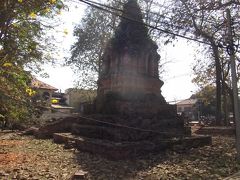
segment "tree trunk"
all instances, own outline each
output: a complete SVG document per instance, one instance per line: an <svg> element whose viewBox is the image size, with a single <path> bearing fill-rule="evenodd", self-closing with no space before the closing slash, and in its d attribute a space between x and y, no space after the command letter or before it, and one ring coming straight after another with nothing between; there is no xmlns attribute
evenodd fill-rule
<svg viewBox="0 0 240 180"><path fill-rule="evenodd" d="M216 74L216 116L215 114L216 125L220 126L221 124L222 126L221 113L221 92L222 88L221 83L221 65L219 55L218 47L213 43L211 43L212 45L215 62Z"/></svg>
<svg viewBox="0 0 240 180"><path fill-rule="evenodd" d="M233 119L235 120L234 104L234 98L233 93L233 89L231 88L225 83L225 86L230 97L230 105L231 103L230 107L230 111L233 112ZM232 122L235 123L235 121ZM229 123L230 125L230 122Z"/></svg>
<svg viewBox="0 0 240 180"><path fill-rule="evenodd" d="M229 125L228 116L229 112L228 114L229 110L228 112L228 106L227 91L226 86L224 81L223 79L222 86L223 101L224 118L223 121L224 126L228 126Z"/></svg>

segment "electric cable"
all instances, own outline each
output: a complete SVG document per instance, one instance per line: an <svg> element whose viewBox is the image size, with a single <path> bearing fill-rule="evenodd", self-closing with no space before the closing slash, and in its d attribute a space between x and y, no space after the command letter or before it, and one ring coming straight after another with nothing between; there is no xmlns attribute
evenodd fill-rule
<svg viewBox="0 0 240 180"><path fill-rule="evenodd" d="M127 17L124 16L110 10L104 8L98 5L92 3L90 3L94 1L88 2L90 0L77 0L80 1L90 6L101 10L117 16L127 20L141 24L152 29L158 30L164 33L172 35L178 37L183 38L188 40L193 41L204 44L209 45L210 45L212 44L199 40L189 37L183 35L177 34L168 30L166 30L156 27L153 26L142 22L140 22L131 18ZM100 3L99 3L97 4L102 4Z"/></svg>

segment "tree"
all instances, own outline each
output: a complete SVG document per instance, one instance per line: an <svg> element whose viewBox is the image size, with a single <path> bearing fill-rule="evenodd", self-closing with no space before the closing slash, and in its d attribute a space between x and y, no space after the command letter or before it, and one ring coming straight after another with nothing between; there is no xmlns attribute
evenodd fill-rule
<svg viewBox="0 0 240 180"><path fill-rule="evenodd" d="M195 82L202 80L206 77L205 82L209 79L210 81L209 75L214 82L216 87L216 122L218 125L222 124L221 119L222 108L226 110L227 104L226 100L227 94L231 94L231 89L229 85L229 65L228 56L226 48L228 44L226 37L226 20L224 16L225 8L229 8L232 10L234 19L239 19L239 2L234 0L228 2L216 1L205 1L201 0L193 1L194 0L187 1L183 0L177 1L168 1L167 4L162 5L151 0L149 1L143 0L139 2L144 10L144 15L145 19L144 22L156 28L151 28L148 33L153 37L163 40L164 38L166 44L175 40L177 36L187 36L187 38L203 43L204 52L208 55L207 63L201 63L208 74L207 76L202 73L196 72L200 70L197 66L194 68L197 75ZM239 23L235 23L235 41L239 38L240 34L239 29ZM236 55L239 63L239 51ZM83 63L75 59L78 65ZM110 16L112 14L106 14L106 16ZM82 39L80 35L78 39ZM109 37L112 36L110 32ZM224 102L222 103L222 96Z"/></svg>
<svg viewBox="0 0 240 180"><path fill-rule="evenodd" d="M214 95L215 95L216 87L211 85L207 85L203 87L193 96L199 100L201 107L201 115L206 116L212 115L211 116L215 115L216 107L215 108L216 99Z"/></svg>
<svg viewBox="0 0 240 180"><path fill-rule="evenodd" d="M63 8L63 3L59 0L41 0L37 1L31 0L3 0L0 5L0 85L0 122L11 122L26 119L26 116L30 114L34 108L30 97L35 93L29 86L31 81L31 74L25 70L27 68L36 67L38 64L43 62L47 59L44 52L45 47L44 44L44 28L46 28L42 21L42 18L50 18L60 10Z"/></svg>
<svg viewBox="0 0 240 180"><path fill-rule="evenodd" d="M230 8L232 11L234 19L239 19L239 15L240 3L237 1L221 2L223 1L204 1L200 0L194 1L190 0L190 1L181 0L179 1L172 1L170 6L174 7L169 11L173 11L171 17L167 17L173 21L168 28L175 32L190 36L196 39L206 42L206 46L205 44L204 47L209 55L209 63L205 64L206 65L213 68L204 68L211 70L208 74L214 72L214 79L216 87L216 121L217 125L221 125L221 114L222 92L225 91L228 77L228 61L225 57L227 56L224 47L227 43L226 38L226 20L224 16L225 8ZM239 38L240 32L235 31L235 39ZM235 25L235 30L239 29L239 23ZM198 77L205 80L204 81L208 80L203 78L205 75L203 76ZM173 23L175 24L174 29L171 25ZM196 71L197 75L200 73Z"/></svg>
<svg viewBox="0 0 240 180"><path fill-rule="evenodd" d="M214 61L210 61L212 58L211 54L210 49L207 49L199 52L203 53L201 54L205 54L205 56L203 55L202 58L198 59L197 60L193 68L193 69L195 76L193 80L192 81L196 84L197 84L200 89L200 90L204 90L206 86L214 86L215 82L215 66ZM219 51L221 56L220 60L221 64L221 86L222 92L221 90L222 100L221 102L222 108L221 107L224 122L220 122L225 125L229 125L228 120L229 112L234 110L233 109L233 96L231 87L231 83L229 75L230 66L229 62L229 58L222 52L224 51ZM216 91L216 88L213 89ZM215 103L216 105L216 100Z"/></svg>
<svg viewBox="0 0 240 180"><path fill-rule="evenodd" d="M88 87L89 88L96 88L96 81L99 71L101 64L101 58L104 52L105 46L112 34L114 29L116 28L116 16L107 14L107 13L98 9L90 7L86 11L85 15L82 19L80 25L76 26L74 30L74 34L77 38L77 41L72 45L71 50L71 57L67 61L67 65L74 66L76 72L79 76L80 81L78 83L84 88Z"/></svg>
<svg viewBox="0 0 240 180"><path fill-rule="evenodd" d="M95 7L90 7L86 10L85 15L82 19L79 25L74 28L74 34L77 40L71 47L71 57L68 59L66 64L72 66L79 77L78 85L82 88L96 88L99 72L99 68L101 65L102 57L106 46L109 40L112 36L118 25L120 17L116 15L120 15L122 14L121 8L127 0L121 0L117 1L107 1L105 9L112 11L114 13L110 13L102 10ZM153 13L149 10L154 6L153 0L139 0L143 12L144 18L144 23L152 23L153 26L158 26L163 15L157 13ZM159 40L159 38L154 30L148 30L148 34L154 40ZM163 64L161 62L158 67L162 68ZM107 6L112 7L107 9Z"/></svg>

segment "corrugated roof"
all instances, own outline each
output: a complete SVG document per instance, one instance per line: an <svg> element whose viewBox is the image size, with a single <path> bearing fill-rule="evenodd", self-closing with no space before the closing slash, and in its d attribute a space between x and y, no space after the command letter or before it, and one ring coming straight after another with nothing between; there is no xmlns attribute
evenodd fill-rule
<svg viewBox="0 0 240 180"><path fill-rule="evenodd" d="M175 104L180 105L192 105L196 103L197 101L197 99L188 99L181 101Z"/></svg>
<svg viewBox="0 0 240 180"><path fill-rule="evenodd" d="M39 80L35 78L33 78L31 82L31 87L34 88L40 89L53 90L55 91L58 90L58 89L50 85Z"/></svg>

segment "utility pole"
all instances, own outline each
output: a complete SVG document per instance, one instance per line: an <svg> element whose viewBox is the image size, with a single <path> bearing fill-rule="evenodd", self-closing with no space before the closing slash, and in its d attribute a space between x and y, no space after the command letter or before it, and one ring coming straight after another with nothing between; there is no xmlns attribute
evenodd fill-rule
<svg viewBox="0 0 240 180"><path fill-rule="evenodd" d="M238 95L237 76L236 71L235 52L235 48L233 38L232 20L231 16L230 11L228 8L226 11L227 15L228 31L228 44L229 42L228 51L229 56L230 54L231 67L232 85L233 90L234 106L235 121L236 127L236 141L237 157L239 161L240 159L240 124L239 105Z"/></svg>

